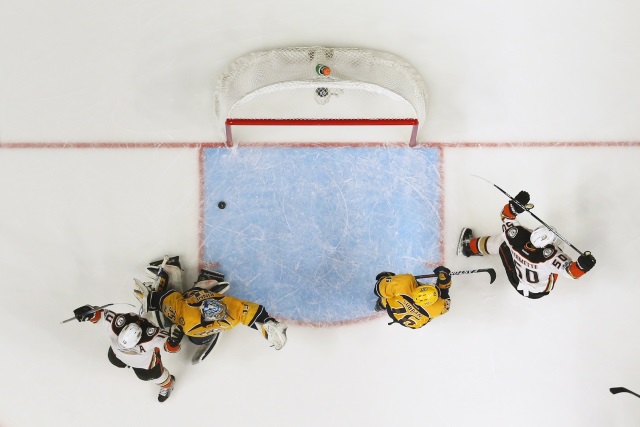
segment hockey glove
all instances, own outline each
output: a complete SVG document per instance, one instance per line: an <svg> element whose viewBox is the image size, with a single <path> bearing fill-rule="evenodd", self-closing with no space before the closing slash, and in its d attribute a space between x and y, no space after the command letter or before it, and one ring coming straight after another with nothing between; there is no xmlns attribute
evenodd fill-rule
<svg viewBox="0 0 640 427"><path fill-rule="evenodd" d="M96 307L89 305L85 305L74 310L74 314L76 319L80 322L88 321L93 320L97 313L95 310Z"/></svg>
<svg viewBox="0 0 640 427"><path fill-rule="evenodd" d="M443 266L439 266L434 269L434 273L438 275L437 282L438 287L442 289L450 288L451 282L450 270Z"/></svg>
<svg viewBox="0 0 640 427"><path fill-rule="evenodd" d="M390 277L395 276L395 273L391 272L382 272L378 274L377 273L376 280L377 281L385 277Z"/></svg>
<svg viewBox="0 0 640 427"><path fill-rule="evenodd" d="M577 265L579 269L585 272L585 273L589 271L594 267L596 263L596 259L595 258L589 251L585 251L577 260Z"/></svg>
<svg viewBox="0 0 640 427"><path fill-rule="evenodd" d="M176 324L172 324L170 328L170 336L165 343L164 347L166 351L171 353L175 353L179 351L181 347L180 343L184 336L184 333L182 327Z"/></svg>
<svg viewBox="0 0 640 427"><path fill-rule="evenodd" d="M526 206L530 200L530 196L528 192L524 191L520 191L514 198L514 201L509 202L509 206L512 212L517 215L525 211L521 206ZM519 207L518 203L521 205Z"/></svg>

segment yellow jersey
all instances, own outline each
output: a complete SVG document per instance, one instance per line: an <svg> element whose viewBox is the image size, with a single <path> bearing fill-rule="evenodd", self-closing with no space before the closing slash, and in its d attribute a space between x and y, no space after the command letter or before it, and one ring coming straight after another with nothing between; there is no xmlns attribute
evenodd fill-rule
<svg viewBox="0 0 640 427"><path fill-rule="evenodd" d="M164 315L174 323L181 326L185 334L192 337L207 337L224 330L229 330L241 323L247 326L255 328L254 323L265 310L262 305L242 300L229 296L198 288L194 288L182 294L176 291L171 291L162 296L160 300L160 307ZM203 321L200 308L201 303L207 299L215 299L225 304L228 310L228 315L226 319L207 322Z"/></svg>
<svg viewBox="0 0 640 427"><path fill-rule="evenodd" d="M439 297L435 303L427 306L422 305L414 301L412 296L415 289L426 284L418 282L412 274L400 274L398 275L381 278L376 285L375 291L376 295L380 297L380 303L387 313L393 320L393 323L399 323L404 326L415 329L420 328L425 325L434 318L448 312L450 307L450 299L447 294L446 298ZM439 293L450 286L450 282L444 285L435 285Z"/></svg>

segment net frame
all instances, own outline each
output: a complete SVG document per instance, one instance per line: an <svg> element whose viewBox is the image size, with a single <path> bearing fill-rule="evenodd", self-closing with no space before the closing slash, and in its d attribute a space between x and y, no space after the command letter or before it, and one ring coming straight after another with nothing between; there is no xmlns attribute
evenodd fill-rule
<svg viewBox="0 0 640 427"><path fill-rule="evenodd" d="M232 126L412 126L409 146L415 146L420 126L424 123L426 115L427 95L421 76L413 66L403 59L391 53L361 48L343 48L313 46L309 47L288 47L251 53L237 59L230 64L219 79L216 88L214 102L216 123L225 130L227 147L233 146ZM411 107L412 117L360 117L353 113L351 117L235 117L233 111L263 96L279 91L315 88L320 86L330 91L362 91L383 96ZM321 65L331 68L331 75L323 75L315 68ZM317 104L328 102L329 97L322 99L316 96Z"/></svg>

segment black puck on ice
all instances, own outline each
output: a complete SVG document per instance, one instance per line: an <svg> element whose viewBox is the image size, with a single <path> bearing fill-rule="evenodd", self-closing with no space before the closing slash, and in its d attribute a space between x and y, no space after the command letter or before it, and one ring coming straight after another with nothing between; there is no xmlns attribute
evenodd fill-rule
<svg viewBox="0 0 640 427"><path fill-rule="evenodd" d="M227 204L223 201L220 201L218 204L219 209L225 209L226 205Z"/></svg>

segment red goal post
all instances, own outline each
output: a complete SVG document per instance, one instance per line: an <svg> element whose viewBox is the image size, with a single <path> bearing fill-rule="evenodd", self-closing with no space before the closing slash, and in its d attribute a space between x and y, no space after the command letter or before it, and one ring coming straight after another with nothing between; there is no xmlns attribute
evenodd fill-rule
<svg viewBox="0 0 640 427"><path fill-rule="evenodd" d="M216 88L214 101L216 120L220 129L225 129L227 147L234 146L232 126L240 126L387 127L410 126L409 146L415 145L426 116L427 97L423 82L418 72L406 61L390 53L358 48L330 48L317 47L291 47L252 53L237 59L229 65L220 78ZM358 137L360 129L355 132Z"/></svg>

